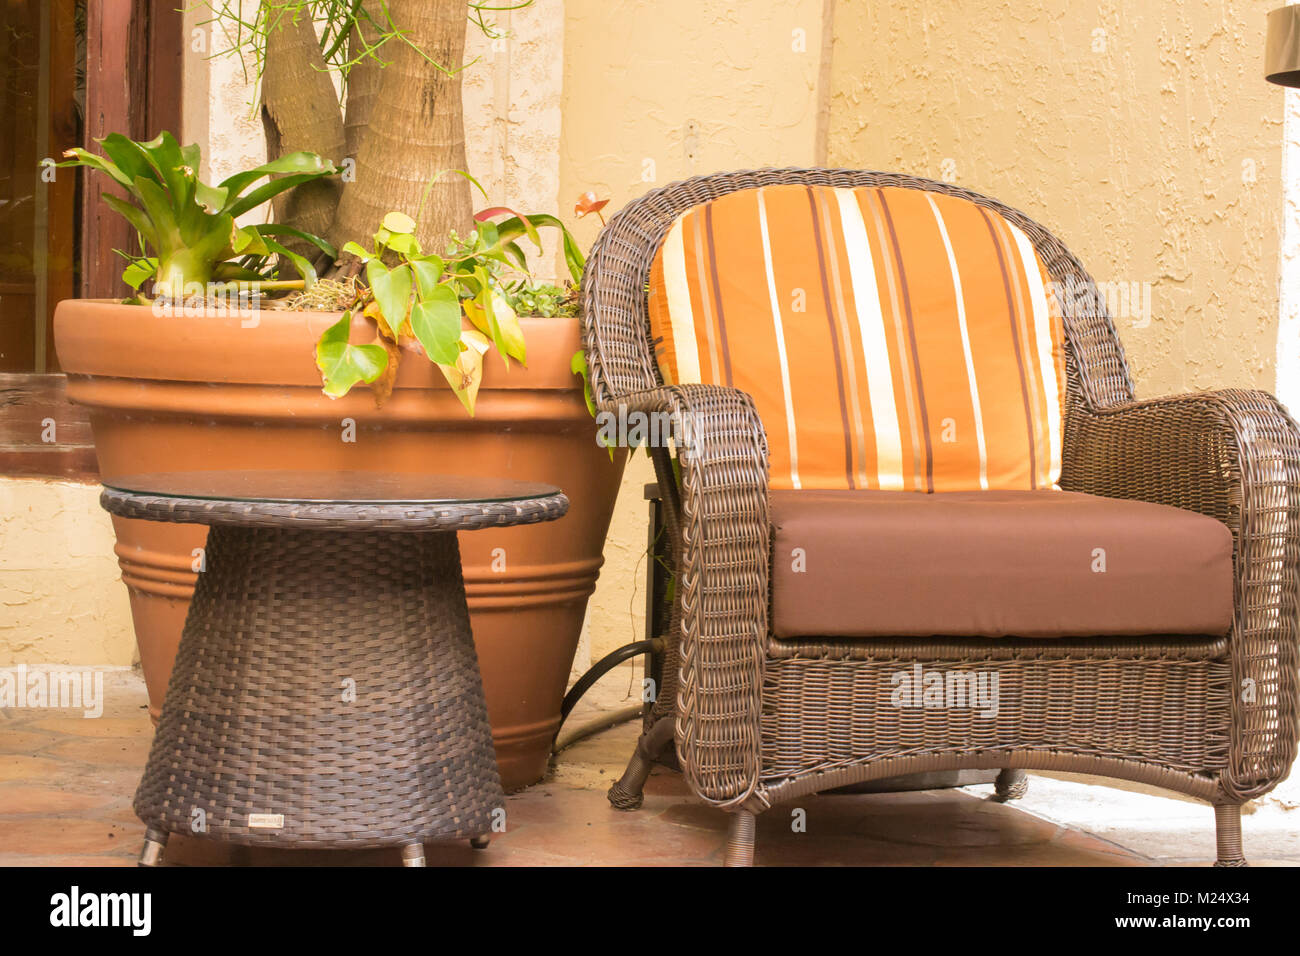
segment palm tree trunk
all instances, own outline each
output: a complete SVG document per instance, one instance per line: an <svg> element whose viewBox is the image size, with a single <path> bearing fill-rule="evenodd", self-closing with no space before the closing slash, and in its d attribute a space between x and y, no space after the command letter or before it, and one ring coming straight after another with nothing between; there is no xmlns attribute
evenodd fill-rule
<svg viewBox="0 0 1300 956"><path fill-rule="evenodd" d="M388 211L397 210L415 217L419 225L418 238L426 250L440 250L450 228L465 233L473 226L468 181L452 172L465 169L466 159L459 70L463 62L466 9L463 0L390 0L388 6L393 21L417 49L395 37L383 47L383 57L392 61L380 71L378 96L356 143L356 180L346 186L328 237L338 247L351 238L365 243ZM453 71L450 75L429 62L418 52Z"/></svg>
<svg viewBox="0 0 1300 956"><path fill-rule="evenodd" d="M282 15L267 37L262 86L262 120L267 142L268 158L275 158L296 150L309 150L337 163L343 158L345 144L342 112L309 14L304 10L295 23L291 14ZM273 199L276 220L320 237L327 234L334 219L343 186L335 176L304 184ZM314 245L290 242L290 248L313 259L321 255Z"/></svg>
<svg viewBox="0 0 1300 956"><path fill-rule="evenodd" d="M357 20L348 40L348 59L356 61L348 72L344 116L344 131L347 156L355 159L374 106L378 99L382 68L378 60L373 55L356 60L368 44L373 44L377 38L375 29L362 17ZM377 15L374 2L362 5L367 12Z"/></svg>

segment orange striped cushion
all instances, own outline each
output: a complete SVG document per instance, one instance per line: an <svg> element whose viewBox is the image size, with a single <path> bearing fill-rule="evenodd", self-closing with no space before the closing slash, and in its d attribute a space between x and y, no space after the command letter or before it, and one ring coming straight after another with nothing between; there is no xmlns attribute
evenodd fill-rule
<svg viewBox="0 0 1300 956"><path fill-rule="evenodd" d="M1047 286L1047 274L1026 235L995 212L957 198L905 188L841 188L782 185L735 192L684 212L671 228L653 262L648 307L661 372L668 383L713 383L736 387L752 394L766 428L771 452L771 487L937 491L1047 488L1059 480L1065 384L1063 327Z"/></svg>

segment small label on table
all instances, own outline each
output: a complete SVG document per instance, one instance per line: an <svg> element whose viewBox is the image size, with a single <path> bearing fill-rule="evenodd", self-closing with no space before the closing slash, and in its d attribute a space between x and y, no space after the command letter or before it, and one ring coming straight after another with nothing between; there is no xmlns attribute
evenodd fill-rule
<svg viewBox="0 0 1300 956"><path fill-rule="evenodd" d="M284 816L281 814L249 814L248 819L248 828L258 828L281 829L284 825Z"/></svg>

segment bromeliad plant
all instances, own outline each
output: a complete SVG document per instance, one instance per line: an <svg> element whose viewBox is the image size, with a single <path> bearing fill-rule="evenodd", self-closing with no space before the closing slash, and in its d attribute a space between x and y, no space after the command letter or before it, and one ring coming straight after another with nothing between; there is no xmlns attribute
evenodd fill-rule
<svg viewBox="0 0 1300 956"><path fill-rule="evenodd" d="M339 172L332 163L311 152L295 152L229 177L213 187L198 179L201 154L198 145L179 146L172 134L165 132L143 144L115 132L98 141L104 156L78 148L67 150L63 166L82 166L105 173L128 193L130 201L106 193L103 200L130 223L139 236L140 253L120 251L129 261L122 280L139 292L146 280L153 278L153 296L172 300L202 298L224 284L262 293L309 286L316 281L316 272L309 260L282 245L276 237L291 236L309 243L333 258L336 252L324 240L283 224L238 225L235 219L291 188ZM286 261L300 278L287 281L279 270Z"/></svg>
<svg viewBox="0 0 1300 956"><path fill-rule="evenodd" d="M526 349L518 314L575 315L576 299L573 290L534 281L519 240L526 238L541 252L540 226L559 229L565 259L576 286L586 261L573 238L557 218L546 215L525 216L505 207L494 207L475 214L476 228L465 238L452 233L442 255L424 251L416 237L418 226L413 218L397 211L386 215L370 249L348 241L342 251L364 261L365 284L353 305L318 341L316 355L326 395L340 398L361 381L370 385L380 405L391 393L403 347L416 342L427 358L436 365L472 417L487 351L494 348L509 370L512 361L526 365ZM378 342L356 345L349 342L353 312L358 310L375 324Z"/></svg>

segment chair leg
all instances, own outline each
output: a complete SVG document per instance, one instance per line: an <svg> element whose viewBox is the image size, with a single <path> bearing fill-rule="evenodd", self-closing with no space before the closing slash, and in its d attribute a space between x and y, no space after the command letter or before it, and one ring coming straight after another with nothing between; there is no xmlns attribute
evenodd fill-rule
<svg viewBox="0 0 1300 956"><path fill-rule="evenodd" d="M1027 775L1024 770L1010 769L1003 769L996 778L994 800L998 802L1006 802L1024 797L1028 788Z"/></svg>
<svg viewBox="0 0 1300 956"><path fill-rule="evenodd" d="M616 810L632 811L640 808L643 801L643 787L655 761L673 737L673 717L666 716L660 718L647 732L643 733L624 773L609 789L606 797Z"/></svg>
<svg viewBox="0 0 1300 956"><path fill-rule="evenodd" d="M137 862L139 867L154 867L162 865L164 853L169 834L165 831L151 827L147 828L140 855Z"/></svg>
<svg viewBox="0 0 1300 956"><path fill-rule="evenodd" d="M426 862L423 845L419 842L407 843L401 847L401 855L403 867L426 867Z"/></svg>
<svg viewBox="0 0 1300 956"><path fill-rule="evenodd" d="M1245 859L1242 844L1241 817L1241 804L1215 803L1217 856L1215 867L1244 867L1248 865Z"/></svg>
<svg viewBox="0 0 1300 956"><path fill-rule="evenodd" d="M753 865L756 823L756 816L752 811L738 810L731 813L724 865L728 867L749 867Z"/></svg>

